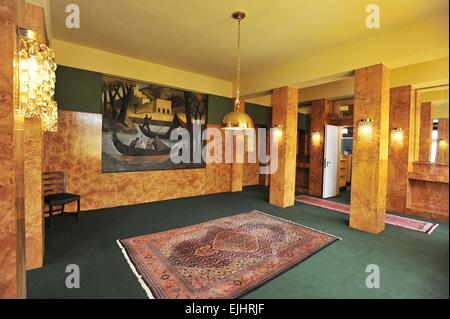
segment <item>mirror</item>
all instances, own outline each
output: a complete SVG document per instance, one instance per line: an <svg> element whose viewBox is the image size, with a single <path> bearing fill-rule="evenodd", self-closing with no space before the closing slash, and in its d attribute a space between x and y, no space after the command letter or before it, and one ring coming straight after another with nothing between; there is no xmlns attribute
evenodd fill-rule
<svg viewBox="0 0 450 319"><path fill-rule="evenodd" d="M415 161L448 164L449 160L448 137L449 108L448 99L449 87L446 85L416 90L415 139Z"/></svg>
<svg viewBox="0 0 450 319"><path fill-rule="evenodd" d="M345 99L343 100L339 100L333 101L333 105L334 113L339 115L339 117L349 117L353 116L354 100L352 99Z"/></svg>

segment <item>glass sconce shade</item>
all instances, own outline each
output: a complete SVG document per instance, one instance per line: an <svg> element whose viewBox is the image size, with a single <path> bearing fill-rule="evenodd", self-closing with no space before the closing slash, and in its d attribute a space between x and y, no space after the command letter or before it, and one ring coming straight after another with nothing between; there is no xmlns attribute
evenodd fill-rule
<svg viewBox="0 0 450 319"><path fill-rule="evenodd" d="M390 134L391 136L391 142L395 144L403 145L404 133L402 128L395 128L393 129L392 129Z"/></svg>
<svg viewBox="0 0 450 319"><path fill-rule="evenodd" d="M27 118L34 117L41 118L42 124L44 131L55 131L57 123L57 105L54 99L56 76L55 77L56 66L54 52L46 45L30 38L19 37L19 111Z"/></svg>
<svg viewBox="0 0 450 319"><path fill-rule="evenodd" d="M274 137L278 139L280 139L283 135L283 126L281 125L275 125L274 128L275 129L274 132Z"/></svg>
<svg viewBox="0 0 450 319"><path fill-rule="evenodd" d="M314 131L316 132L312 132L311 138L312 136L312 142L313 146L317 146L320 145L321 141L321 133L318 131Z"/></svg>
<svg viewBox="0 0 450 319"><path fill-rule="evenodd" d="M373 141L374 133L373 125L373 121L370 119L363 119L358 122L358 139L362 142L364 142L369 143Z"/></svg>

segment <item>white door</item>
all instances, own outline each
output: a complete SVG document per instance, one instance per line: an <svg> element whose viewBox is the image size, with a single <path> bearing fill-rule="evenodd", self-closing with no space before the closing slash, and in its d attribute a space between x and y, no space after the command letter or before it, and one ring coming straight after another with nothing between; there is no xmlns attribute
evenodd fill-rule
<svg viewBox="0 0 450 319"><path fill-rule="evenodd" d="M339 126L326 125L325 130L324 157L323 189L323 198L333 197L337 195L337 181L338 163L338 159L339 131Z"/></svg>

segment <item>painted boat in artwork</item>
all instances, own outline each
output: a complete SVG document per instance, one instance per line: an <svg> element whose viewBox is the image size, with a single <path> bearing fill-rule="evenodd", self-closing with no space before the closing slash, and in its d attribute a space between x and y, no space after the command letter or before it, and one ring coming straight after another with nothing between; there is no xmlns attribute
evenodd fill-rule
<svg viewBox="0 0 450 319"><path fill-rule="evenodd" d="M148 127L144 125L139 125L139 127L142 133L146 136L150 138L154 138L158 137L162 139L170 139L171 132L175 129L180 127L185 128L186 128L186 123L183 122L180 118L176 112L173 119L173 120L167 131L163 133L161 132L157 132L153 131Z"/></svg>
<svg viewBox="0 0 450 319"><path fill-rule="evenodd" d="M170 156L171 148L162 142L158 136L155 137L151 145L151 149L147 149L132 147L121 142L118 137L116 132L113 132L112 139L114 145L119 153L126 156L153 157L155 158L163 156Z"/></svg>

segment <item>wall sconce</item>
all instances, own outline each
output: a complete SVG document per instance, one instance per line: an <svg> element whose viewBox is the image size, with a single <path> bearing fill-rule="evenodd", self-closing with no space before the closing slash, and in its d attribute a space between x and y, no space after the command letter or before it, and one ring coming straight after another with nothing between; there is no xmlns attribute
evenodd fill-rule
<svg viewBox="0 0 450 319"><path fill-rule="evenodd" d="M57 131L57 124L58 118L57 105L53 98L55 89L56 75L55 77L56 65L54 52L46 44L39 42L37 34L29 30L18 28L19 44L19 103L18 108L20 113L27 118L41 118L42 127L44 131L53 132Z"/></svg>
<svg viewBox="0 0 450 319"><path fill-rule="evenodd" d="M391 142L396 144L403 145L404 133L402 128L393 128L390 133L391 137Z"/></svg>
<svg viewBox="0 0 450 319"><path fill-rule="evenodd" d="M373 127L373 123L372 119L361 119L358 123L358 137L360 141L368 143L372 142L374 133Z"/></svg>
<svg viewBox="0 0 450 319"><path fill-rule="evenodd" d="M278 139L280 139L283 135L283 126L281 125L275 125L274 128L274 137Z"/></svg>
<svg viewBox="0 0 450 319"><path fill-rule="evenodd" d="M311 133L312 140L312 144L315 146L319 146L321 142L321 135L320 131L315 131Z"/></svg>
<svg viewBox="0 0 450 319"><path fill-rule="evenodd" d="M440 139L439 142L439 147L442 149L446 149L448 145L448 144L447 140L443 139Z"/></svg>

